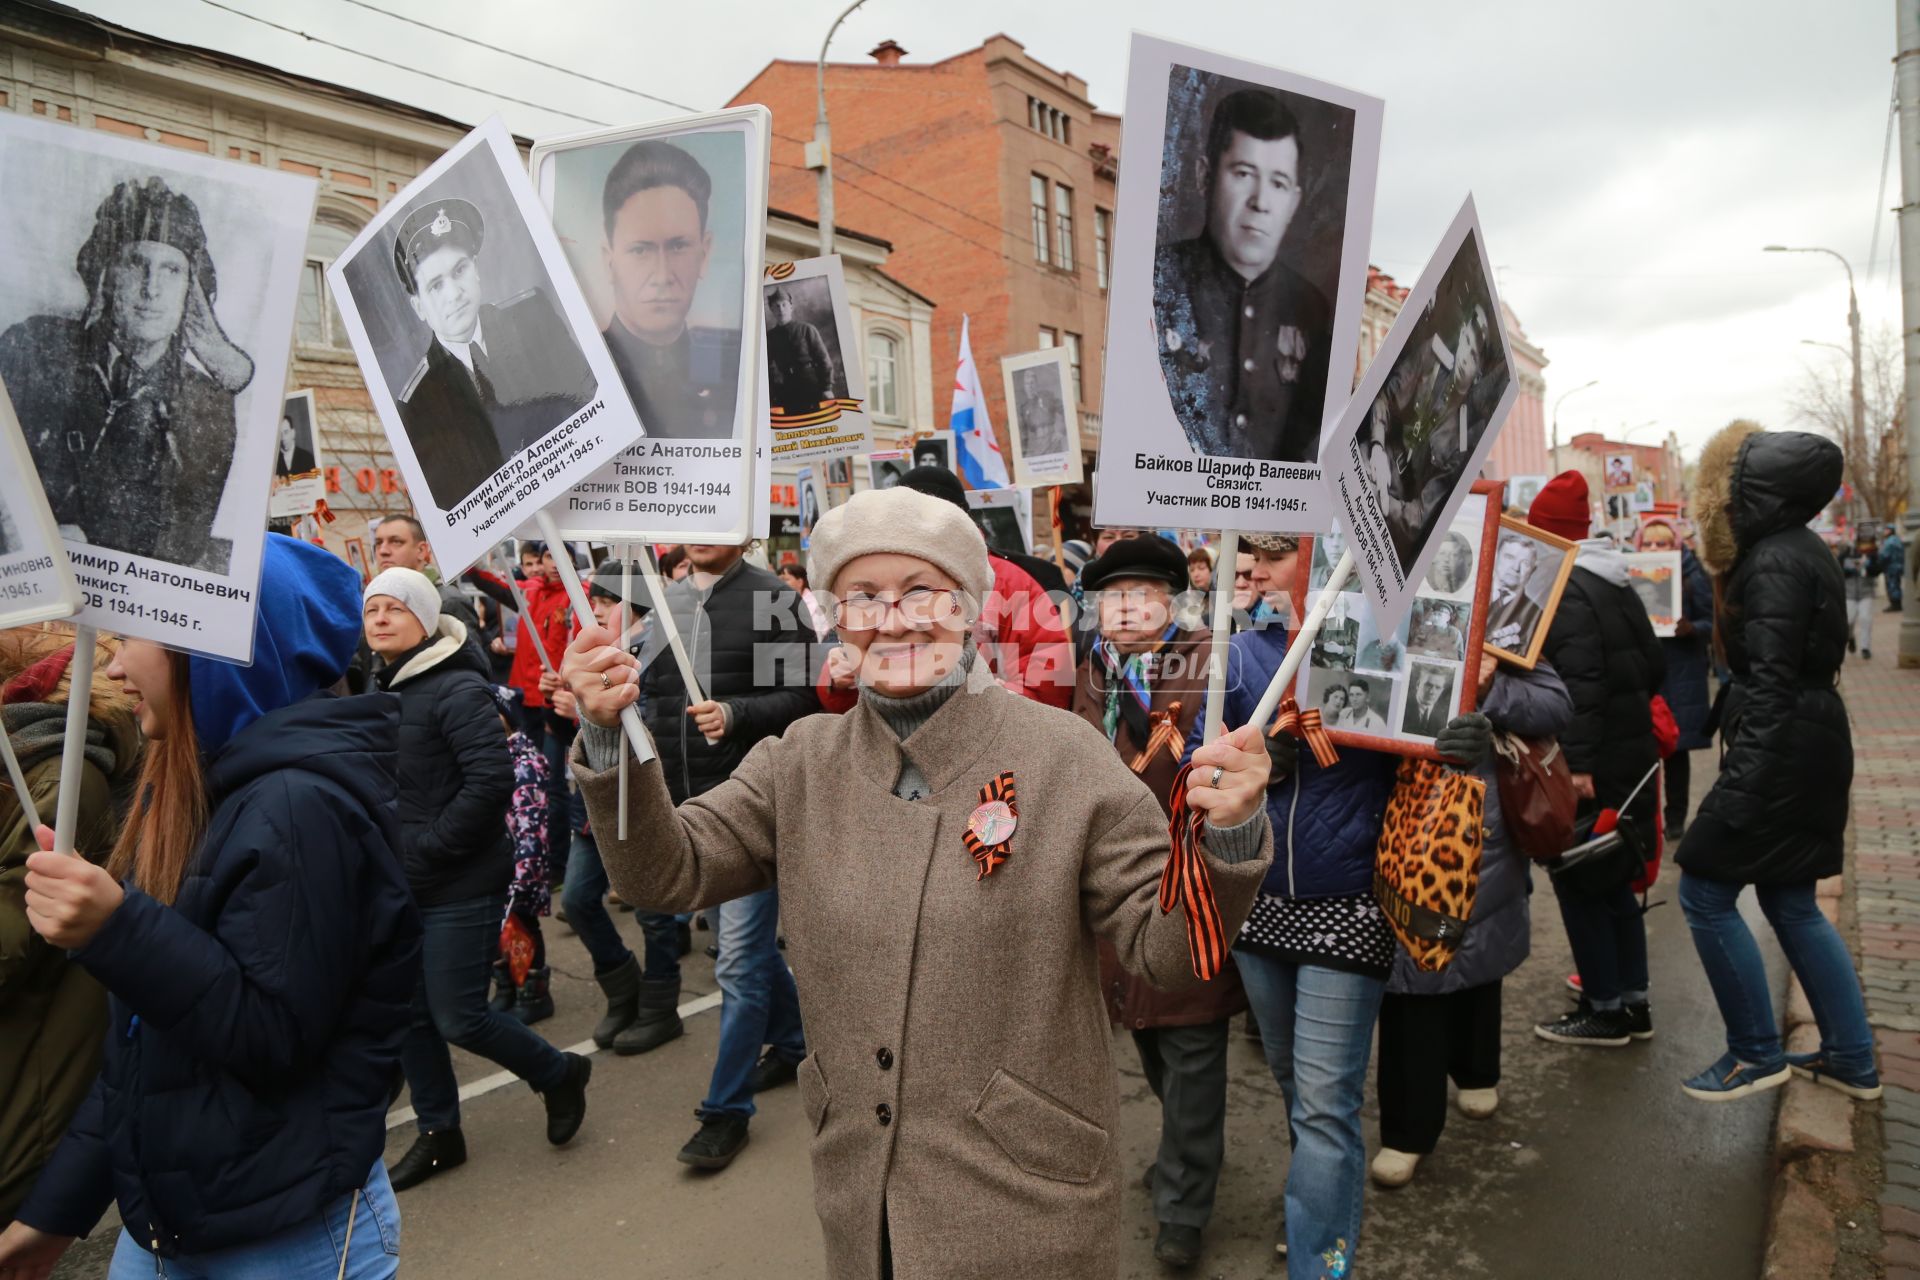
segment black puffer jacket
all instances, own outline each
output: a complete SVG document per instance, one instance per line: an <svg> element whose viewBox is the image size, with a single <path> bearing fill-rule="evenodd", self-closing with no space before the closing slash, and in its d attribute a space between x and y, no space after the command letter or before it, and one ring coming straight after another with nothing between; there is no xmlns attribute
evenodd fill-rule
<svg viewBox="0 0 1920 1280"><path fill-rule="evenodd" d="M435 637L380 672L380 686L400 696L398 769L401 851L408 880L418 903L427 908L505 892L512 875L512 849L505 820L514 785L505 727L490 691L486 665L458 620L443 614Z"/></svg>
<svg viewBox="0 0 1920 1280"><path fill-rule="evenodd" d="M1694 500L1702 522L1702 559L1723 580L1720 632L1733 678L1722 720L1725 753L1720 773L1676 855L1685 872L1727 882L1783 885L1839 874L1854 762L1846 707L1835 686L1848 638L1844 579L1835 558L1807 525L1842 482L1842 454L1834 442L1804 433L1769 433L1739 422L1719 433L1703 453Z"/></svg>
<svg viewBox="0 0 1920 1280"><path fill-rule="evenodd" d="M1545 642L1544 653L1565 684L1574 704L1574 722L1559 738L1573 773L1592 775L1596 799L1582 803L1582 817L1596 807L1619 807L1659 760L1652 732L1651 699L1665 679L1665 657L1642 604L1627 582L1624 560L1619 552L1599 542L1584 543ZM1648 782L1625 812L1650 844L1654 828L1656 787Z"/></svg>
<svg viewBox="0 0 1920 1280"><path fill-rule="evenodd" d="M666 599L705 697L728 705L732 723L720 742L709 744L685 713L689 704L681 674L656 625L649 630L647 665L642 678L642 713L656 746L670 793L677 805L726 781L751 748L763 738L779 736L796 718L822 710L811 679L824 659L824 647L815 653L816 638L804 603L778 577L741 560L703 592L696 589L691 576L667 587Z"/></svg>

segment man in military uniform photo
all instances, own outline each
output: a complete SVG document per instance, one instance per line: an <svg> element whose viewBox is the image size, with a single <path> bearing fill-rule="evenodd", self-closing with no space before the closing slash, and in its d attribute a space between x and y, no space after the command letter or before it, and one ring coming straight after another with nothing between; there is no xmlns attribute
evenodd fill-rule
<svg viewBox="0 0 1920 1280"><path fill-rule="evenodd" d="M82 317L33 316L0 333L0 368L57 521L69 539L224 574L231 547L212 532L236 445L236 397L253 379L254 361L225 334L213 310L219 284L197 205L156 177L119 183L101 204L75 265L90 298Z"/></svg>
<svg viewBox="0 0 1920 1280"><path fill-rule="evenodd" d="M477 257L485 235L480 210L464 199L423 200L400 221L393 252L395 270L417 316L433 330L433 341L397 398L401 421L435 502L442 510L453 510L510 458L591 403L597 383L582 351L542 288L530 288L497 305L484 301Z"/></svg>
<svg viewBox="0 0 1920 1280"><path fill-rule="evenodd" d="M1195 453L1208 456L1295 462L1316 462L1331 353L1332 309L1321 290L1278 258L1285 234L1301 202L1303 163L1298 122L1278 92L1249 87L1224 96L1214 108L1199 174L1206 210L1205 230L1196 237L1157 248L1154 275L1155 315L1162 366L1173 408Z"/></svg>
<svg viewBox="0 0 1920 1280"><path fill-rule="evenodd" d="M1503 532L1497 547L1484 639L1486 643L1513 653L1526 654L1542 616L1542 608L1528 594L1526 588L1537 565L1537 543L1522 535Z"/></svg>
<svg viewBox="0 0 1920 1280"><path fill-rule="evenodd" d="M1067 436L1064 410L1059 392L1058 365L1043 365L1016 371L1014 375L1022 455L1028 459L1061 454L1067 450Z"/></svg>
<svg viewBox="0 0 1920 1280"><path fill-rule="evenodd" d="M641 141L629 148L614 165L603 186L604 259L612 287L615 314L602 334L649 437L721 439L734 432L741 342L740 328L692 327L687 323L712 256L713 238L707 222L713 182L705 168L685 150L665 141Z"/></svg>
<svg viewBox="0 0 1920 1280"><path fill-rule="evenodd" d="M782 285L768 290L767 359L772 409L794 415L816 412L833 394L834 368L828 346L818 327L797 317L795 300L789 287Z"/></svg>

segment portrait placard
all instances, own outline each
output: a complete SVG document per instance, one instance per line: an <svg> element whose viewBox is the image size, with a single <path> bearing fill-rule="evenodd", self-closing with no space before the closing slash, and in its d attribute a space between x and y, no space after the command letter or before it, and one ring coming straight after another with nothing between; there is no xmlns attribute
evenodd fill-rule
<svg viewBox="0 0 1920 1280"><path fill-rule="evenodd" d="M766 363L775 459L783 463L847 456L872 451L871 428L865 409L865 385L857 332L853 327L841 257L833 256L766 265L762 281L766 335Z"/></svg>
<svg viewBox="0 0 1920 1280"><path fill-rule="evenodd" d="M1683 608L1683 582L1681 553L1677 550L1664 551L1638 551L1625 553L1629 585L1642 602L1656 635L1665 638L1674 636Z"/></svg>
<svg viewBox="0 0 1920 1280"><path fill-rule="evenodd" d="M455 574L484 556L488 549L611 461L645 433L563 249L501 121L493 117L458 143L391 200L328 269L328 278L380 419L443 571ZM663 493L647 496L663 504L715 506L712 495ZM612 514L616 498L607 494L604 514ZM747 519L744 493L739 521Z"/></svg>
<svg viewBox="0 0 1920 1280"><path fill-rule="evenodd" d="M913 441L911 453L914 467L930 466L953 471L953 434L950 430L922 434Z"/></svg>
<svg viewBox="0 0 1920 1280"><path fill-rule="evenodd" d="M1604 488L1607 493L1630 493L1635 487L1634 455L1629 452L1605 454L1604 465Z"/></svg>
<svg viewBox="0 0 1920 1280"><path fill-rule="evenodd" d="M1438 758L1432 742L1446 722L1476 706L1478 669L1500 524L1496 483L1475 482L1445 531L1464 551L1440 582L1424 579L1405 616L1385 621L1378 603L1351 580L1335 600L1295 680L1295 696L1302 709L1318 709L1334 743L1425 758ZM1331 537L1315 539L1311 554L1301 554L1292 591L1294 615L1301 616L1316 602L1328 577L1322 565L1338 561L1342 546L1322 547Z"/></svg>
<svg viewBox="0 0 1920 1280"><path fill-rule="evenodd" d="M1511 476L1507 481L1507 490L1506 505L1509 510L1517 510L1523 513L1529 511L1533 502L1551 477L1543 475Z"/></svg>
<svg viewBox="0 0 1920 1280"><path fill-rule="evenodd" d="M603 130L537 144L530 155L532 179L646 435L576 487L552 511L568 536L607 541L695 541L734 544L753 536L763 503L753 486L767 471L754 459L755 409L762 366L759 285L764 249L769 112L752 106L633 127Z"/></svg>
<svg viewBox="0 0 1920 1280"><path fill-rule="evenodd" d="M14 204L0 270L0 371L82 592L75 622L234 662L249 662L274 452L316 184L310 179L9 112L0 112L0 190L33 195Z"/></svg>
<svg viewBox="0 0 1920 1280"><path fill-rule="evenodd" d="M1130 51L1103 394L1110 411L1101 427L1096 526L1224 526L1269 533L1319 533L1329 526L1331 509L1322 482L1323 438L1343 402L1358 350L1384 104L1380 100L1287 72L1135 33Z"/></svg>
<svg viewBox="0 0 1920 1280"><path fill-rule="evenodd" d="M279 520L296 519L312 514L325 497L324 464L321 458L314 394L310 389L287 395L275 438L272 487L268 504L268 518Z"/></svg>
<svg viewBox="0 0 1920 1280"><path fill-rule="evenodd" d="M368 563L364 539L358 536L349 536L344 541L346 562L360 574L363 584L370 580L371 574Z"/></svg>
<svg viewBox="0 0 1920 1280"><path fill-rule="evenodd" d="M1326 480L1337 518L1352 544L1358 581L1380 609L1382 626L1390 628L1406 617L1456 513L1461 509L1518 393L1518 382L1474 204L1469 196L1407 298L1392 327L1327 439Z"/></svg>
<svg viewBox="0 0 1920 1280"><path fill-rule="evenodd" d="M799 512L798 516L800 543L802 550L809 549L812 532L821 515L828 509L824 484L819 470L816 466L806 465L799 468L796 475L796 484Z"/></svg>
<svg viewBox="0 0 1920 1280"><path fill-rule="evenodd" d="M1488 598L1483 642L1486 651L1500 659L1532 671L1537 662L1577 556L1578 544L1508 516L1502 516L1494 557L1492 583Z"/></svg>
<svg viewBox="0 0 1920 1280"><path fill-rule="evenodd" d="M913 465L911 453L903 449L876 451L867 457L869 487L875 489L887 489L897 487L905 474Z"/></svg>
<svg viewBox="0 0 1920 1280"><path fill-rule="evenodd" d="M0 385L0 630L72 615L79 606L80 597L64 544L4 387Z"/></svg>
<svg viewBox="0 0 1920 1280"><path fill-rule="evenodd" d="M1074 395L1069 352L1063 347L1053 347L1001 358L1013 465L1012 478L1015 485L1034 487L1080 483L1083 477L1078 413Z"/></svg>
<svg viewBox="0 0 1920 1280"><path fill-rule="evenodd" d="M988 490L969 490L966 494L968 505L986 536L991 549L1002 553L1030 554L1032 549L1031 510L1031 491L1016 485Z"/></svg>

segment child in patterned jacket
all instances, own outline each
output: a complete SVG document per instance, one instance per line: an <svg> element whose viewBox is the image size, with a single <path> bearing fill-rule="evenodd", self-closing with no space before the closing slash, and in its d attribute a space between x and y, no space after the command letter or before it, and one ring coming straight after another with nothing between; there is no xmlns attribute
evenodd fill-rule
<svg viewBox="0 0 1920 1280"><path fill-rule="evenodd" d="M514 788L506 819L514 850L514 874L509 889L502 930L492 1006L529 1026L555 1013L540 918L551 914L551 866L548 847L549 765L539 746L516 726L513 694L497 686L493 692L508 732L507 745L513 764ZM510 952L516 937L531 948L531 960L522 983L514 983Z"/></svg>

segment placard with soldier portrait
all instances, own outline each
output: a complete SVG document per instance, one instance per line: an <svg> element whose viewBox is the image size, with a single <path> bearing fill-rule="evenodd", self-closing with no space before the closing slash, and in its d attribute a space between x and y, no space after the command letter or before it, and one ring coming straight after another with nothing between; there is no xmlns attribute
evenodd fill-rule
<svg viewBox="0 0 1920 1280"><path fill-rule="evenodd" d="M1254 63L1135 34L1131 47L1110 296L1104 403L1127 411L1108 414L1102 426L1096 525L1227 526L1273 534L1324 531L1331 507L1320 484L1324 434L1341 405L1357 357L1384 104L1375 98Z"/></svg>
<svg viewBox="0 0 1920 1280"><path fill-rule="evenodd" d="M1328 437L1326 482L1340 521L1352 544L1357 576L1389 625L1406 616L1416 595L1429 590L1428 575L1518 394L1518 381L1472 197L1464 203Z"/></svg>
<svg viewBox="0 0 1920 1280"><path fill-rule="evenodd" d="M397 462L444 572L466 567L537 512L551 506L643 434L643 428L545 210L541 206L504 125L495 117L470 133L392 199L327 270L329 282ZM625 496L607 493L600 498L609 513ZM660 501L707 501L661 494Z"/></svg>
<svg viewBox="0 0 1920 1280"><path fill-rule="evenodd" d="M761 366L760 279L764 246L769 112L750 106L641 126L598 131L535 145L530 161L534 182L646 435L569 493L553 510L564 533L590 539L736 543L750 536L754 507L754 416Z"/></svg>
<svg viewBox="0 0 1920 1280"><path fill-rule="evenodd" d="M295 519L312 514L326 496L314 393L309 389L287 395L276 431L273 455L272 488L268 505L268 517L275 520Z"/></svg>
<svg viewBox="0 0 1920 1280"><path fill-rule="evenodd" d="M1484 626L1484 649L1500 659L1531 670L1537 662L1577 556L1578 544L1509 516L1502 516Z"/></svg>
<svg viewBox="0 0 1920 1280"><path fill-rule="evenodd" d="M274 448L316 184L310 179L9 112L0 112L0 189L32 196L13 202L6 255L0 257L0 371L73 565L82 596L76 622L228 660L248 661Z"/></svg>
<svg viewBox="0 0 1920 1280"><path fill-rule="evenodd" d="M1082 479L1080 432L1069 354L1065 347L1054 347L1002 358L1014 484L1032 487L1080 483Z"/></svg>
<svg viewBox="0 0 1920 1280"><path fill-rule="evenodd" d="M763 320L766 327L766 365L775 460L787 464L804 459L829 459L872 451L871 428L865 408L865 380L840 256L836 255L766 265L762 277Z"/></svg>
<svg viewBox="0 0 1920 1280"><path fill-rule="evenodd" d="M64 545L4 387L0 385L0 630L69 616L79 607L79 593Z"/></svg>

